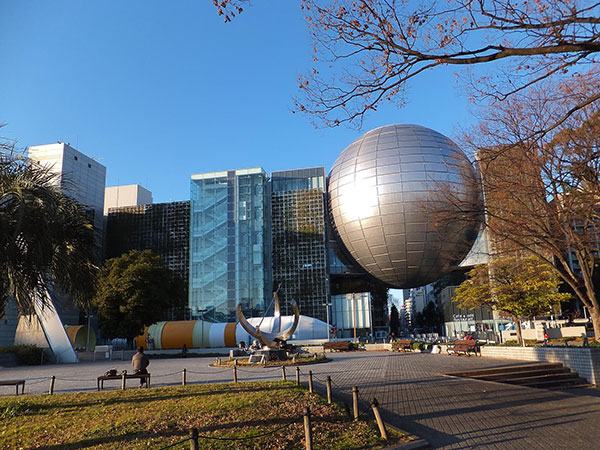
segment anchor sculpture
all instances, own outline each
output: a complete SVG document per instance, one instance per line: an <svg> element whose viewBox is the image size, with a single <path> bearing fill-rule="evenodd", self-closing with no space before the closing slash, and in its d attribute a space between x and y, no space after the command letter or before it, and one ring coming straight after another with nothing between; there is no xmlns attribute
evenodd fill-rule
<svg viewBox="0 0 600 450"><path fill-rule="evenodd" d="M299 321L299 310L297 304L294 300L290 301L294 314L294 320L292 326L281 332L281 318L279 300L277 291L273 292L274 312L274 316L273 331L269 333L261 331L260 326L255 327L248 322L242 311L241 304L237 305L237 316L241 325L248 333L259 341L263 347L275 349L279 348L281 343L287 340L292 336L298 325Z"/></svg>

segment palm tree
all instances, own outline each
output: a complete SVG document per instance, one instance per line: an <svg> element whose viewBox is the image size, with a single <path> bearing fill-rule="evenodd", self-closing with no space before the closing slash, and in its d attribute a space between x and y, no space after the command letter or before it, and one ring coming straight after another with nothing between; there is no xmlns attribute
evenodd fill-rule
<svg viewBox="0 0 600 450"><path fill-rule="evenodd" d="M0 317L9 298L14 298L20 313L32 313L36 301L41 301L43 307L49 304L45 292L54 289L68 295L73 303L84 310L88 310L90 301L94 294L98 270L94 227L86 217L83 207L61 191L59 177L40 165L16 153L13 145L2 142L0 146Z"/></svg>

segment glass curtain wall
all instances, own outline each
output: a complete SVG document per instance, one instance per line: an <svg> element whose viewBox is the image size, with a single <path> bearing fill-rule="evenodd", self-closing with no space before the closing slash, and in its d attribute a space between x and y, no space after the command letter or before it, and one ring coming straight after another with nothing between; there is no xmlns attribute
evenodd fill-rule
<svg viewBox="0 0 600 450"><path fill-rule="evenodd" d="M234 321L236 305L241 303L246 316L263 315L266 298L270 298L271 282L270 258L265 256L270 254L269 186L266 173L260 168L253 168L192 175L191 186L190 257L190 288L189 305L193 316L218 321Z"/></svg>
<svg viewBox="0 0 600 450"><path fill-rule="evenodd" d="M327 317L326 305L328 301L327 250L325 223L325 169L321 167L272 172L272 182L273 190L272 197L273 271L274 282L278 286L282 309L285 314L291 314L290 300L295 300L298 304L301 314L326 321Z"/></svg>

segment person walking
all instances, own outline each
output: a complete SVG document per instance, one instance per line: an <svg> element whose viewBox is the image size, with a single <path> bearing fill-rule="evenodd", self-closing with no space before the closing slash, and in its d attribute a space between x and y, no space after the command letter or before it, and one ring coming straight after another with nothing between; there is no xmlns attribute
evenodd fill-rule
<svg viewBox="0 0 600 450"><path fill-rule="evenodd" d="M132 358L132 362L134 374L148 374L147 368L150 362L148 356L144 354L144 348L140 346L137 349L137 351ZM140 378L140 389L145 384L147 388L147 378L143 377L145 378Z"/></svg>

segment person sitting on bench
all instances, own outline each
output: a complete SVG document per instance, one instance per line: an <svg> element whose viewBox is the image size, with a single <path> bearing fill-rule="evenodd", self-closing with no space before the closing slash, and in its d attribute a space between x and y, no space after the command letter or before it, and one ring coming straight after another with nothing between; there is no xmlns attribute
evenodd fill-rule
<svg viewBox="0 0 600 450"><path fill-rule="evenodd" d="M132 363L134 371L134 374L148 374L147 368L149 365L149 360L148 356L144 354L144 349L140 345L137 350L132 359ZM146 383L147 387L147 378L143 376L140 380L140 389Z"/></svg>

